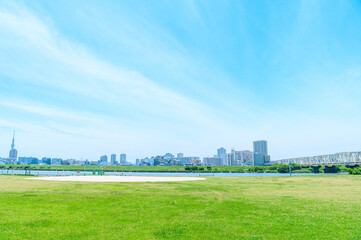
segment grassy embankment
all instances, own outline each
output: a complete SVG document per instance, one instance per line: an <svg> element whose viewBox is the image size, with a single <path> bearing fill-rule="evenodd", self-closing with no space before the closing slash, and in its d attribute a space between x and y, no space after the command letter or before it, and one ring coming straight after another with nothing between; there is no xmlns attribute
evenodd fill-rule
<svg viewBox="0 0 361 240"><path fill-rule="evenodd" d="M56 182L29 180L19 176L0 176L0 239L361 239L361 229L359 225L361 218L361 180L359 176L342 175L336 176L262 177L241 177L209 178L205 181L165 183L102 183Z"/></svg>
<svg viewBox="0 0 361 240"><path fill-rule="evenodd" d="M199 167L195 170L186 170L186 166L106 166L102 167L102 171L137 172L256 172L261 173L265 172L272 173L278 173L277 166L273 165L271 166L261 167L239 166L213 166L209 168L203 166ZM84 171L82 170L93 171L99 171L101 168L98 166L93 165L87 166L65 165L0 165L0 169L23 169L25 168L33 170L58 170L60 171L65 170ZM292 172L299 173L308 173L312 172L312 168L302 168L298 164ZM346 166L339 166L341 171L346 171ZM324 166L323 165L319 171L323 172ZM286 173L288 170L288 166L285 166Z"/></svg>

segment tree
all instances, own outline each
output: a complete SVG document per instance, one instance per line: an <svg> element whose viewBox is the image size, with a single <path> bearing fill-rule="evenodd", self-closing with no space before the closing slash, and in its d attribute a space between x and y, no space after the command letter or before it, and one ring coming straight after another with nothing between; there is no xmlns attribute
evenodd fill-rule
<svg viewBox="0 0 361 240"><path fill-rule="evenodd" d="M361 171L359 167L356 167L352 169L350 168L349 168L346 170L350 173L348 174L357 175L361 174Z"/></svg>
<svg viewBox="0 0 361 240"><path fill-rule="evenodd" d="M274 164L270 166L269 169L270 170L277 170L279 166L279 164Z"/></svg>
<svg viewBox="0 0 361 240"><path fill-rule="evenodd" d="M281 173L288 173L289 171L289 166L284 164L280 165L279 165L277 169L278 172Z"/></svg>
<svg viewBox="0 0 361 240"><path fill-rule="evenodd" d="M301 165L296 163L291 163L291 169L294 170L298 170L302 169Z"/></svg>

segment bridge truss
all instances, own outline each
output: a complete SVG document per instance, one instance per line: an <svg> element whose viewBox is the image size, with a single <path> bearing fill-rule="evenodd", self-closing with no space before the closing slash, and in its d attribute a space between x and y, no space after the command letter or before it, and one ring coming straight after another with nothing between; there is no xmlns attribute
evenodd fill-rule
<svg viewBox="0 0 361 240"><path fill-rule="evenodd" d="M361 152L341 152L343 153L338 153L329 155L325 155L306 157L292 158L273 161L273 163L283 164L296 163L302 165L345 165L360 164L361 166Z"/></svg>

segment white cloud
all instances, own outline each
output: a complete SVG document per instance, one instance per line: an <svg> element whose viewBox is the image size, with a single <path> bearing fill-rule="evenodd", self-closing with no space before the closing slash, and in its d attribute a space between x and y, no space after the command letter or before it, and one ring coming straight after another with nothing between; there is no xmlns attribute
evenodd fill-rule
<svg viewBox="0 0 361 240"><path fill-rule="evenodd" d="M133 69L119 66L113 62L106 61L81 44L73 42L63 36L45 19L41 19L24 6L15 4L0 8L0 75L8 77L7 82L15 79L36 89L31 96L25 93L0 92L0 109L6 109L0 121L0 126L8 128L16 128L23 134L22 151L30 154L33 148L45 154L64 154L69 157L94 156L119 149L129 149L130 154L137 157L149 154L156 154L165 149L172 151L189 151L189 154L202 155L222 145L228 148L234 146L238 149L251 148L251 141L257 138L270 139L271 153L276 152L275 158L294 155L298 152L317 152L317 146L322 146L323 151L330 149L325 145L338 143L354 148L360 140L357 130L353 135L351 129L358 125L355 121L345 120L345 114L349 117L361 115L358 110L351 111L361 105L349 92L356 93L360 86L353 84L359 80L359 71L350 69L349 73L337 76L329 83L326 76L320 82L320 76L297 76L294 80L302 86L295 85L291 98L285 100L289 103L277 105L253 103L258 99L249 91L231 90L240 88L227 82L228 76L205 60L200 65L180 42L165 31L155 26L147 25L143 28L150 28L149 33L134 31L132 36L125 36L133 27L124 23L125 31L121 33L114 33L115 40L135 51L135 55L158 64L162 64L170 73L177 72L177 80L194 87L199 94L207 95L203 103L175 89L171 90L163 85L158 80ZM198 11L195 8L193 13L199 21L203 21ZM352 78L346 88L342 79L345 77ZM291 38L305 30L299 27ZM233 98L237 91L246 97ZM335 109L340 111L326 116L326 113ZM202 68L200 72L193 73L194 68ZM153 38L150 33L156 33L159 39ZM215 108L213 102L217 102L220 108ZM47 146L47 149L38 149L39 146ZM46 97L53 95L52 99L48 101ZM247 51L253 51L251 44ZM248 53L249 56L258 57L252 53ZM212 85L212 91L205 84ZM31 99L37 93L39 98ZM300 15L307 20L312 18ZM208 81L210 74L214 76ZM336 91L338 98L334 97Z"/></svg>
<svg viewBox="0 0 361 240"><path fill-rule="evenodd" d="M47 91L47 86L60 92L66 92L89 101L89 106L93 103L102 103L107 111L97 109L98 113L89 114L81 110L80 106L74 107L70 105L63 106L60 99L59 103L47 103L45 98L41 104L29 99L9 101L4 98L0 99L0 105L15 112L21 117L24 111L29 114L27 119L10 117L0 125L18 129L23 132L28 132L28 138L35 138L47 145L53 145L57 143L77 139L80 143L91 142L91 146L81 145L82 150L92 148L113 148L119 144L138 149L144 148L150 150L151 146L147 147L141 144L153 144L153 149L163 149L160 145L172 139L173 144L188 141L190 145L207 137L210 128L216 135L232 126L225 124L220 115L221 111L217 110L158 85L138 72L115 66L97 57L84 47L78 44L72 43L58 35L54 29L43 22L24 7L16 6L10 12L0 8L0 29L6 37L1 40L4 52L0 59L0 73L42 87ZM52 141L44 141L39 135L48 136ZM132 120L127 119L131 113ZM29 147L36 143L29 143ZM186 140L193 135L192 139Z"/></svg>
<svg viewBox="0 0 361 240"><path fill-rule="evenodd" d="M71 91L89 97L100 99L110 105L116 107L123 107L130 106L138 111L155 113L164 116L182 116L184 119L191 115L192 120L202 124L218 124L206 115L212 114L213 110L208 107L168 89L164 89L145 77L140 73L134 71L122 69L102 60L98 59L83 47L79 45L71 43L61 38L53 31L41 21L24 8L17 8L17 12L0 12L0 27L13 38L11 41L16 43L16 46L22 47L27 46L30 54L24 56L24 62L19 64L14 64L15 68L24 67L22 73L14 71L13 74L22 76L26 74L26 78L29 81L56 87L64 90ZM34 64L29 62L29 55L36 56L35 61L41 61ZM13 66L13 69L2 69L4 74L12 74L11 70L15 70ZM19 61L18 55L13 61Z"/></svg>

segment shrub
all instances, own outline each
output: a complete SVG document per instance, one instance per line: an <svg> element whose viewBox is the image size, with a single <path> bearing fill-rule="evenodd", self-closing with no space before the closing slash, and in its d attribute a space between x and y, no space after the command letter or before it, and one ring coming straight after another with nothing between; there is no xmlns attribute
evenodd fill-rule
<svg viewBox="0 0 361 240"><path fill-rule="evenodd" d="M301 165L300 165L296 163L291 163L291 170L298 170L302 169Z"/></svg>
<svg viewBox="0 0 361 240"><path fill-rule="evenodd" d="M266 168L262 166L252 166L248 168L248 172L253 173L262 173L264 172Z"/></svg>
<svg viewBox="0 0 361 240"><path fill-rule="evenodd" d="M361 171L359 167L355 167L352 172L352 174L357 175L361 174Z"/></svg>
<svg viewBox="0 0 361 240"><path fill-rule="evenodd" d="M270 170L277 170L279 166L279 164L274 164L270 166L269 169Z"/></svg>
<svg viewBox="0 0 361 240"><path fill-rule="evenodd" d="M250 167L249 169L248 167L248 172L254 172L254 167Z"/></svg>
<svg viewBox="0 0 361 240"><path fill-rule="evenodd" d="M280 165L279 166L277 169L278 172L281 173L288 173L289 171L289 166L284 164Z"/></svg>
<svg viewBox="0 0 361 240"><path fill-rule="evenodd" d="M354 167L356 168L351 169L353 168L347 168L347 172L350 174L355 175L360 175L361 173L361 171L359 167Z"/></svg>

